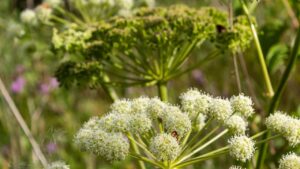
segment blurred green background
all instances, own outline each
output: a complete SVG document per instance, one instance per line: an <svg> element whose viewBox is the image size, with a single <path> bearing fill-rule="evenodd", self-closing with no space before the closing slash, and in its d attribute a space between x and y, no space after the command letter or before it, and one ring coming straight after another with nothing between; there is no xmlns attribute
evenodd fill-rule
<svg viewBox="0 0 300 169"><path fill-rule="evenodd" d="M51 42L52 28L44 25L37 27L29 27L21 23L19 17L21 11L27 8L31 8L39 4L41 0L0 0L0 74L27 123L49 161L64 160L74 169L137 168L134 162L128 161L110 164L97 157L80 151L72 143L73 136L83 123L92 116L105 114L111 101L105 94L103 90L92 90L80 88L59 88L57 82L53 76L60 60L51 50ZM291 19L290 11L284 5L284 0L263 0L254 13L256 17L261 42L266 59L272 82L276 88L287 61L295 32L295 26ZM232 56L224 53L210 61L206 62L193 71L170 82L168 86L171 103L177 103L179 94L191 87L195 87L214 95L230 96L239 93L235 76ZM4 100L0 96L0 168L24 169L41 168L32 151L31 146L16 122ZM268 104L264 91L265 91L260 68L256 54L256 47L252 46L238 58L242 92L254 99L257 114L264 115ZM296 116L300 116L300 70L298 57L296 68L293 72L280 103L280 109L292 113ZM156 6L167 6L179 3L187 4L193 7L213 6L224 10L228 10L221 0L156 0ZM139 87L122 88L122 97L135 97L141 95L157 96L155 87ZM289 151L283 139L272 143L272 147L281 147L270 152L275 156L268 156L269 168L274 168L282 152ZM193 168L227 168L230 164L224 156L214 161L208 161ZM210 52L209 46L196 50L192 53L195 59ZM300 2L289 0L291 6L299 19L300 11ZM253 118L251 128L253 132L258 130L261 115ZM234 15L240 15L242 11L238 1L234 1Z"/></svg>

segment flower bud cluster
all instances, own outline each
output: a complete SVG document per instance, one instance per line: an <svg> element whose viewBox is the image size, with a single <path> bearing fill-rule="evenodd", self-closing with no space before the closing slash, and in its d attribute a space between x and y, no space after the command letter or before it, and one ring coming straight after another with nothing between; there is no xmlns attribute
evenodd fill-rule
<svg viewBox="0 0 300 169"><path fill-rule="evenodd" d="M177 156L179 152L180 148L178 143L176 139L172 136L168 134L159 134L152 139L150 143L150 150L157 158L158 159L162 161L169 161L174 160Z"/></svg>
<svg viewBox="0 0 300 169"><path fill-rule="evenodd" d="M300 167L300 157L298 156L294 153L290 153L286 155L281 158L279 162L279 168L277 169L299 169Z"/></svg>
<svg viewBox="0 0 300 169"><path fill-rule="evenodd" d="M57 162L53 162L46 167L46 169L70 169L69 165L66 165L66 163L62 161L55 161Z"/></svg>
<svg viewBox="0 0 300 169"><path fill-rule="evenodd" d="M255 145L254 141L250 138L246 136L242 135L240 136L235 136L229 140L230 147L229 148L229 152L231 156L237 160L242 162L246 162L247 160L251 159L255 151Z"/></svg>
<svg viewBox="0 0 300 169"><path fill-rule="evenodd" d="M248 97L241 94L237 96L231 96L230 100L219 98L215 98L195 89L191 89L184 93L180 95L180 99L183 111L185 111L193 122L196 122L195 126L200 125L198 127L204 126L206 118L208 117L216 120L227 127L233 134L238 135L245 134L246 129L248 124L245 119L249 117L254 113L253 104L252 100Z"/></svg>
<svg viewBox="0 0 300 169"><path fill-rule="evenodd" d="M300 120L287 115L285 113L281 112L278 111L268 117L265 122L268 129L276 133L283 135L284 138L288 141L290 145L294 147L300 143Z"/></svg>

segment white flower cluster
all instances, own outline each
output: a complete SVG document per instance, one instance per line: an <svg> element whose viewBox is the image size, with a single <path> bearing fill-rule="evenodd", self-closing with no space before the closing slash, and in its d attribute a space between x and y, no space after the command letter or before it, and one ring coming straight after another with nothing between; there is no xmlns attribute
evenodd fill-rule
<svg viewBox="0 0 300 169"><path fill-rule="evenodd" d="M254 141L250 138L246 136L242 135L243 136L235 136L229 140L230 148L229 146L229 151L230 155L236 159L236 160L240 161L245 162L250 159L251 159L255 151L255 145Z"/></svg>
<svg viewBox="0 0 300 169"><path fill-rule="evenodd" d="M118 100L112 105L108 114L101 118L93 118L90 120L80 129L75 138L75 143L83 150L92 152L105 158L108 160L123 160L129 151L129 145L128 140L126 137L127 134L143 136L151 134L158 127L157 125L160 121L163 126L165 133L153 137L150 146L150 150L156 155L159 160L173 159L176 158L179 151L178 141L188 133L191 129L191 122L187 115L181 112L180 108L163 102L156 98L151 99L146 97L142 97L132 100Z"/></svg>
<svg viewBox="0 0 300 169"><path fill-rule="evenodd" d="M300 167L300 157L298 156L294 153L290 153L288 154L284 156L283 156L279 162L279 168L277 169L299 169Z"/></svg>
<svg viewBox="0 0 300 169"><path fill-rule="evenodd" d="M50 19L52 14L53 14L53 8L54 8L61 5L64 2L61 0L45 0L42 4L38 6L34 9L25 9L25 10L21 12L20 18L23 23L30 25L37 25L40 21L41 23L45 23L49 22Z"/></svg>
<svg viewBox="0 0 300 169"><path fill-rule="evenodd" d="M300 167L300 157L298 156L294 153L290 153L286 155L281 158L279 162L279 168L277 169L299 169Z"/></svg>
<svg viewBox="0 0 300 169"><path fill-rule="evenodd" d="M143 146L159 161L171 161L176 159L181 151L181 144L187 140L183 139L194 130L198 131L202 129L208 118L216 120L219 124L223 125L236 136L229 141L230 145L230 154L238 160L245 161L251 158L255 150L253 141L249 138L245 136L247 125L245 118L249 116L253 110L251 101L238 101L238 98L243 99L247 97L243 96L239 97L233 96L233 102L226 99L214 98L206 94L195 89L191 89L184 93L180 97L181 107L164 102L157 98L140 97L135 99L122 99L117 101L112 104L108 113L100 118L93 118L86 123L79 131L75 137L75 143L83 150L88 151L103 157L109 160L123 160L129 153L129 142L136 141L135 139L143 142L138 144ZM234 102L239 102L238 106L232 106ZM149 142L144 143L143 140L149 140Z"/></svg>
<svg viewBox="0 0 300 169"><path fill-rule="evenodd" d="M26 24L29 24L36 25L38 21L37 18L35 11L30 9L27 9L23 11L22 12L20 16L21 21Z"/></svg>
<svg viewBox="0 0 300 169"><path fill-rule="evenodd" d="M70 169L69 165L66 165L66 163L61 161L58 161L54 162L50 164L45 168L47 169Z"/></svg>
<svg viewBox="0 0 300 169"><path fill-rule="evenodd" d="M114 133L110 132L110 133L102 129L100 125L100 119L98 118L92 118L82 127L76 135L75 138L75 144L81 148L83 150L91 152L97 155L101 156L110 161L124 160L127 155L129 152L129 144L127 138L121 133Z"/></svg>
<svg viewBox="0 0 300 169"><path fill-rule="evenodd" d="M234 166L236 165L232 166L228 169L246 169L240 166Z"/></svg>
<svg viewBox="0 0 300 169"><path fill-rule="evenodd" d="M181 95L180 98L183 111L187 113L192 121L196 127L201 129L204 125L207 118L211 118L216 120L227 127L232 133L237 135L244 134L247 128L247 123L245 119L249 117L254 114L253 104L252 100L248 97L241 94L240 95L231 97L230 100L226 99L218 98L214 98L209 95L195 89L191 89Z"/></svg>
<svg viewBox="0 0 300 169"><path fill-rule="evenodd" d="M287 115L285 113L278 111L271 115L266 119L266 125L268 129L276 133L283 135L290 145L294 147L300 143L300 120Z"/></svg>
<svg viewBox="0 0 300 169"><path fill-rule="evenodd" d="M153 138L150 143L150 151L156 156L158 160L165 161L169 161L174 160L177 156L180 150L180 148L178 143L176 139L172 136L164 133L165 134L160 134Z"/></svg>

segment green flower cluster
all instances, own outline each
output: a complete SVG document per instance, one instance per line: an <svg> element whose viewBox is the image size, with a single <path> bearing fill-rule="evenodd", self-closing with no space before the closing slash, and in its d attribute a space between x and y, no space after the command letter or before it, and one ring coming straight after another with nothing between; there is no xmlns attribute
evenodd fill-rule
<svg viewBox="0 0 300 169"><path fill-rule="evenodd" d="M181 66L188 58L190 53L198 43L199 45L206 40L216 39L218 33L217 29L217 25L227 25L226 13L214 8L207 8L195 9L180 5L175 6L154 8L140 8L130 17L114 17L104 22L104 21L97 24L89 25L89 27L75 26L68 27L65 31L60 32L54 31L53 44L56 51L63 51L77 56L75 59L77 64L83 64L92 61L97 61L103 67L103 71L112 77L114 84L139 85L149 85L168 80L172 78L174 74L182 71ZM62 63L60 67L65 67L66 63Z"/></svg>
<svg viewBox="0 0 300 169"><path fill-rule="evenodd" d="M246 16L239 16L235 19L231 29L230 26L224 27L220 25L218 25L218 34L214 40L219 48L224 51L229 51L234 53L239 51L239 50L243 51L249 47L251 42L253 38L252 36L251 29L248 24Z"/></svg>

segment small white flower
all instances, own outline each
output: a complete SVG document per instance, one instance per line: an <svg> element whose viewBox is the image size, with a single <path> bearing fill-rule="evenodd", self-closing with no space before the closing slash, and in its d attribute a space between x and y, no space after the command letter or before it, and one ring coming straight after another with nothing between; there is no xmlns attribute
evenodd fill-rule
<svg viewBox="0 0 300 169"><path fill-rule="evenodd" d="M233 113L232 108L230 102L226 99L217 98L213 99L211 103L209 108L209 112L208 115L213 118L222 123L224 123L232 114Z"/></svg>
<svg viewBox="0 0 300 169"><path fill-rule="evenodd" d="M279 134L282 134L284 138L286 138L291 146L295 146L299 144L300 142L300 121L299 119L295 119L289 116L282 112L278 111L271 115L266 119L266 125L268 129Z"/></svg>
<svg viewBox="0 0 300 169"><path fill-rule="evenodd" d="M132 110L131 101L130 101L126 99L121 99L116 101L110 106L111 113L112 112L114 112L124 114L130 113Z"/></svg>
<svg viewBox="0 0 300 169"><path fill-rule="evenodd" d="M247 128L247 123L243 118L238 115L233 115L228 119L226 120L225 125L233 134L237 135L241 135L245 134L245 132Z"/></svg>
<svg viewBox="0 0 300 169"><path fill-rule="evenodd" d="M153 120L157 120L158 118L162 118L164 113L165 113L165 110L167 106L167 104L163 102L158 98L156 97L157 98L152 98L149 103L149 106L147 112L151 118Z"/></svg>
<svg viewBox="0 0 300 169"><path fill-rule="evenodd" d="M27 9L23 11L22 12L20 16L20 18L23 23L30 24L34 25L37 24L37 17L35 11L30 9Z"/></svg>
<svg viewBox="0 0 300 169"><path fill-rule="evenodd" d="M234 165L229 168L230 169L246 169L240 166L236 166Z"/></svg>
<svg viewBox="0 0 300 169"><path fill-rule="evenodd" d="M179 147L178 143L175 138L168 134L167 134L163 133L165 134L160 134L156 136L153 138L152 139L150 143L150 151L156 156L158 160L165 161L169 161L173 160L177 157L180 150L180 145Z"/></svg>
<svg viewBox="0 0 300 169"><path fill-rule="evenodd" d="M244 96L243 94L239 94L241 95L231 97L230 101L231 103L231 105L235 114L238 114L243 116L247 118L253 115L254 114L253 103L250 97Z"/></svg>
<svg viewBox="0 0 300 169"><path fill-rule="evenodd" d="M191 129L191 122L187 114L182 113L178 107L172 106L168 106L167 110L166 108L166 113L164 117L162 118L164 126L167 132L171 134L176 134L176 135L178 138L179 139L184 137Z"/></svg>
<svg viewBox="0 0 300 169"><path fill-rule="evenodd" d="M279 169L299 169L300 167L300 157L298 156L294 153L290 153L282 157L280 161L279 162Z"/></svg>
<svg viewBox="0 0 300 169"><path fill-rule="evenodd" d="M107 131L110 132L126 132L130 130L130 120L131 116L128 114L121 114L113 112L114 113L110 113L102 118L101 119L101 127Z"/></svg>
<svg viewBox="0 0 300 169"><path fill-rule="evenodd" d="M209 95L203 93L198 91L197 89L191 89L186 92L180 95L180 98L183 111L187 112L192 121L193 120L197 117L199 113L202 114L207 114L208 110L208 108L212 99Z"/></svg>
<svg viewBox="0 0 300 169"><path fill-rule="evenodd" d="M131 115L129 122L130 129L129 129L131 133L136 134L140 134L140 135L144 134L150 130L151 130L152 124L152 122L149 117L145 114L133 114L135 115Z"/></svg>
<svg viewBox="0 0 300 169"><path fill-rule="evenodd" d="M57 162L53 162L46 167L46 169L70 169L69 165L66 165L66 163L61 161L55 161Z"/></svg>
<svg viewBox="0 0 300 169"><path fill-rule="evenodd" d="M229 152L232 157L239 161L245 162L250 159L251 159L255 151L255 145L254 141L250 138L246 136L235 136L229 140L230 147L229 148Z"/></svg>
<svg viewBox="0 0 300 169"><path fill-rule="evenodd" d="M134 114L139 113L137 114L142 113L147 113L147 112L149 105L150 99L147 97L142 96L142 97L137 98L132 100L131 102L132 108L131 113Z"/></svg>

